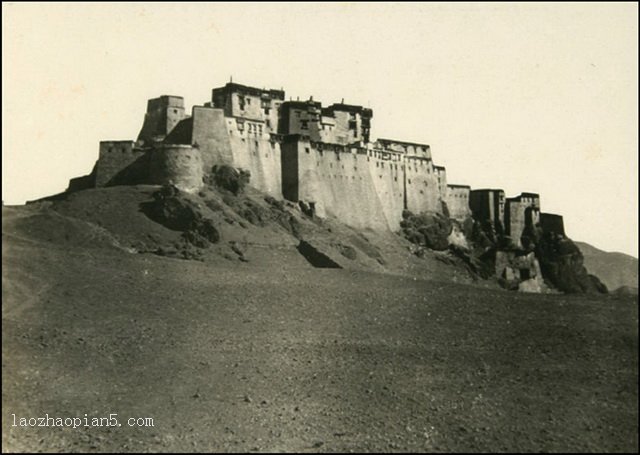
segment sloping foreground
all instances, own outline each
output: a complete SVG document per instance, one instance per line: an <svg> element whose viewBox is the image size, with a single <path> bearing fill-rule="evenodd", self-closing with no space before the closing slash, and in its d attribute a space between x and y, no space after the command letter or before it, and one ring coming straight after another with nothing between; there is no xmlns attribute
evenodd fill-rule
<svg viewBox="0 0 640 455"><path fill-rule="evenodd" d="M271 268L238 261L208 263L126 252L116 247L95 248L108 235L99 230L77 245L41 241L15 232L3 235L2 380L2 447L4 451L292 451L407 451L638 451L638 307L636 298L519 294L470 286L344 269L314 269L275 251ZM103 417L116 412L122 427L40 428L12 427L13 418L48 415L59 417ZM129 417L152 417L154 427L131 428L126 425Z"/></svg>

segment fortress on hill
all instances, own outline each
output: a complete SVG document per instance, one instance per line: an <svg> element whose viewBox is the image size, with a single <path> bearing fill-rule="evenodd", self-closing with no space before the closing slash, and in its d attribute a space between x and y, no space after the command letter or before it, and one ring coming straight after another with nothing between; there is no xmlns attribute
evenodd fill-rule
<svg viewBox="0 0 640 455"><path fill-rule="evenodd" d="M542 228L564 235L562 216L540 213L540 199L537 193L524 193L508 199L501 189L472 189L467 185L448 184L445 168L434 163L429 145L390 139L371 139L370 134L373 111L361 106L338 103L324 107L319 101L286 101L284 91L254 88L230 82L212 90L210 101L201 106L194 106L189 116L185 111L183 97L163 96L149 100L143 124L136 141L113 140L100 142L99 157L91 174L70 180L69 190L124 184L160 184L171 183L188 192L197 192L215 165L225 164L251 172L250 185L276 198L305 204L319 217L332 216L353 227L395 231L399 229L403 211L419 212L438 212L461 222L471 216L480 221L488 221L518 244L525 226L540 224Z"/></svg>

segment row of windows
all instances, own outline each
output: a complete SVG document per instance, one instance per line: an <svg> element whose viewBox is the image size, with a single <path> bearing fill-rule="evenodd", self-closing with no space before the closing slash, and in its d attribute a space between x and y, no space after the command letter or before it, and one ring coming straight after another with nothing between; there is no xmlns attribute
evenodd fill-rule
<svg viewBox="0 0 640 455"><path fill-rule="evenodd" d="M355 176L343 176L345 175L338 176L334 174L333 175L329 174L325 175L326 174L317 174L321 177L333 178L338 179L336 178L347 179L347 181L350 177L353 180L355 180ZM363 180L363 176L359 176L359 180Z"/></svg>
<svg viewBox="0 0 640 455"><path fill-rule="evenodd" d="M303 130L308 130L309 128L309 121L307 120L301 120L300 123L300 129ZM333 131L333 126L329 124L322 123L320 128L324 131Z"/></svg>
<svg viewBox="0 0 640 455"><path fill-rule="evenodd" d="M112 147L108 149L108 153L112 153L114 152L121 151L121 153L126 153L131 150L127 150L126 148L117 149Z"/></svg>

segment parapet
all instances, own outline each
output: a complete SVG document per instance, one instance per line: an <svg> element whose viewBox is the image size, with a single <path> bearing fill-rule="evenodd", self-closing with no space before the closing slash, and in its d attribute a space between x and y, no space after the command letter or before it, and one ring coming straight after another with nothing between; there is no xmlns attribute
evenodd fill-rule
<svg viewBox="0 0 640 455"><path fill-rule="evenodd" d="M520 195L506 199L507 203L518 203L527 206L531 206L540 209L540 197L538 193L526 192L520 193Z"/></svg>
<svg viewBox="0 0 640 455"><path fill-rule="evenodd" d="M379 138L377 141L383 148L392 150L396 152L403 153L409 155L426 157L427 158L431 158L431 153L430 146L426 144L402 141L390 139Z"/></svg>
<svg viewBox="0 0 640 455"><path fill-rule="evenodd" d="M171 107L180 108L184 108L184 101L183 97L179 96L169 95L162 95L160 97L148 100L147 109L148 113L149 112L156 109L163 108Z"/></svg>
<svg viewBox="0 0 640 455"><path fill-rule="evenodd" d="M284 90L267 89L263 89L230 82L225 85L225 86L212 89L212 101L217 108L217 102L221 96L223 97L231 93L239 93L237 94L259 97L265 96L271 99L284 100L285 96Z"/></svg>
<svg viewBox="0 0 640 455"><path fill-rule="evenodd" d="M373 117L373 113L372 109L364 107L360 105L352 105L341 103L335 103L323 109L322 110L322 114L326 116L332 116L336 112L346 112L354 114L359 114L362 116L363 122L368 122Z"/></svg>
<svg viewBox="0 0 640 455"><path fill-rule="evenodd" d="M135 148L135 142L131 140L109 140L107 141L100 141L99 148L99 155L102 157L106 155L113 154L130 154Z"/></svg>

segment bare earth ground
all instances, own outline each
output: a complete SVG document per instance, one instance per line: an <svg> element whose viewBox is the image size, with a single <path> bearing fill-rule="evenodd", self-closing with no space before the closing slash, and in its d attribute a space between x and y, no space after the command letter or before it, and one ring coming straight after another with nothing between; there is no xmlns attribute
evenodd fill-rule
<svg viewBox="0 0 640 455"><path fill-rule="evenodd" d="M3 225L2 388L2 451L459 451L638 451L638 297L606 297L519 294L471 285L353 270L312 268L289 250L269 250L270 265L224 261L206 263L54 242L6 231ZM13 417L39 417L47 414L60 417L105 416L116 412L122 427L80 428L13 428ZM128 417L153 417L154 427L130 428L125 424ZM6 211L16 221L21 212Z"/></svg>

